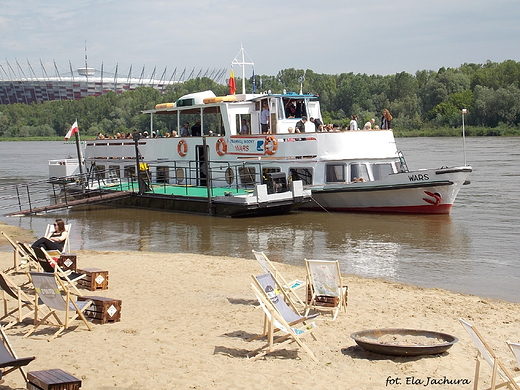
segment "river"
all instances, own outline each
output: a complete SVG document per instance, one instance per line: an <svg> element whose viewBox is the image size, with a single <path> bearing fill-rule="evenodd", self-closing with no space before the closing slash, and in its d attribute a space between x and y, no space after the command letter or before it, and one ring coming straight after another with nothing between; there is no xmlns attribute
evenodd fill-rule
<svg viewBox="0 0 520 390"><path fill-rule="evenodd" d="M520 241L517 236L520 230L520 138L502 137L477 138L420 138L397 139L398 148L403 151L410 169L460 165L465 161L475 169L470 178L471 184L462 188L450 216L361 214L314 212L294 212L288 215L246 219L233 219L144 210L110 208L98 206L85 210L65 210L44 215L21 217L0 217L0 221L42 234L46 224L59 217L72 224L71 241L73 250L135 250L165 252L184 252L252 258L251 249L265 251L270 259L303 266L303 258L340 260L342 272L429 287L435 287L520 303ZM47 160L75 155L75 145L58 142L0 142L0 186L44 179L48 176Z"/></svg>

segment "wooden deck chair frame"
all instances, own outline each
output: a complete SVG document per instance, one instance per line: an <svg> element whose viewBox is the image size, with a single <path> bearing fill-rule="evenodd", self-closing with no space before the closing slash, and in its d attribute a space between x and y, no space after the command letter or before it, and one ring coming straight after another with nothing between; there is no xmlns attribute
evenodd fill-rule
<svg viewBox="0 0 520 390"><path fill-rule="evenodd" d="M23 367L29 364L29 363L36 358L34 357L17 358L17 357L5 333L3 328L0 327L0 334L2 341L0 344L0 365L1 373L0 378L16 370L19 370L24 379L25 382L27 382L27 377Z"/></svg>
<svg viewBox="0 0 520 390"><path fill-rule="evenodd" d="M341 309L347 312L348 286L343 286L340 269L338 261L320 260L311 260L305 259L307 274L307 284L310 291L310 298L308 297L304 315L307 315L311 309L320 310L328 310L332 311L333 320L335 320Z"/></svg>
<svg viewBox="0 0 520 390"><path fill-rule="evenodd" d="M517 361L517 365L519 369L520 367L520 343L515 343L508 341L507 343L513 354L514 354Z"/></svg>
<svg viewBox="0 0 520 390"><path fill-rule="evenodd" d="M317 317L319 313L308 317L302 316L298 313L295 307L289 301L287 292L283 290L279 284L269 272L258 276L252 276L254 284L260 289L264 291L266 295L270 298L272 303L285 320L291 327L301 323L307 326L307 322ZM268 324L269 318L264 312L264 321L263 332L251 338L247 339L247 341L252 341L264 337L268 337ZM314 333L310 333L314 340L317 340ZM274 329L275 333L281 329Z"/></svg>
<svg viewBox="0 0 520 390"><path fill-rule="evenodd" d="M27 259L29 265L29 269L33 268L39 271L42 269L39 261L31 246L28 244L20 242L17 242L17 245L21 254L22 252Z"/></svg>
<svg viewBox="0 0 520 390"><path fill-rule="evenodd" d="M65 229L67 233L67 237L64 243L63 248L63 253L70 253L70 236L72 225L73 224L65 224ZM54 232L54 224L48 224L46 228L45 235L45 237L49 237L47 236ZM60 251L55 251L58 252Z"/></svg>
<svg viewBox="0 0 520 390"><path fill-rule="evenodd" d="M2 289L3 307L3 314L0 318L0 322L11 317L13 318L8 324L3 327L4 329L8 329L14 325L22 322L24 318L30 317L34 317L34 313L35 309L33 299L26 295L21 288L14 283L5 273L0 272L0 288ZM11 299L17 302L15 308L10 309L8 303Z"/></svg>
<svg viewBox="0 0 520 390"><path fill-rule="evenodd" d="M264 252L252 250L252 252L258 262L265 273L269 272L274 278L277 282L287 293L287 297L295 307L298 303L301 307L305 307L305 304L295 291L305 286L305 282L298 279L288 282L283 276L277 269L274 263L266 256Z"/></svg>
<svg viewBox="0 0 520 390"><path fill-rule="evenodd" d="M317 358L304 341L303 337L315 330L313 324L301 328L291 327L277 310L260 286L254 282L250 285L264 312L268 319L268 332L267 330L268 339L267 343L250 353L252 355L251 360L255 360L268 354L284 348L287 345L294 342L311 357L313 361L318 362ZM279 329L279 331L283 331L284 335L275 337L275 329Z"/></svg>
<svg viewBox="0 0 520 390"><path fill-rule="evenodd" d="M28 261L26 254L22 251L21 250L17 242L16 242L9 237L6 233L2 231L1 233L6 239L13 248L13 267L11 267L3 271L4 273L8 273L13 271L16 272L20 272L20 268L22 268L23 264L22 265L22 260L24 260Z"/></svg>
<svg viewBox="0 0 520 390"><path fill-rule="evenodd" d="M48 340L49 341L57 337L60 333L69 328L72 321L79 319L85 324L89 331L93 329L85 317L84 313L93 302L91 300L81 301L75 301L67 288L60 278L57 278L55 274L45 272L41 273L35 272L29 272L30 276L35 289L35 307L34 326L23 337L28 337L43 324L50 324L59 328ZM39 298L49 311L39 320L39 313L43 305L39 304ZM63 321L58 314L57 312L65 312ZM54 323L50 319L51 315L56 322ZM57 286L59 282L61 289Z"/></svg>
<svg viewBox="0 0 520 390"><path fill-rule="evenodd" d="M496 355L475 326L462 319L458 319L470 336L478 351L476 357L476 362L474 380L474 390L478 390L478 383L480 375L480 366L481 360L485 360L489 364L492 369L491 386L485 390L494 390L500 388L506 387L513 390L520 390L520 386L518 383L520 377L514 378ZM499 376L504 382L496 383Z"/></svg>
<svg viewBox="0 0 520 390"><path fill-rule="evenodd" d="M69 270L65 271L60 267L57 263L49 254L45 249L40 248L33 251L35 254L36 259L41 267L45 272L53 272L71 288L75 294L79 296L82 295L78 289L76 285L78 280L85 278L87 274L80 274ZM40 259L36 252L41 252L44 258Z"/></svg>

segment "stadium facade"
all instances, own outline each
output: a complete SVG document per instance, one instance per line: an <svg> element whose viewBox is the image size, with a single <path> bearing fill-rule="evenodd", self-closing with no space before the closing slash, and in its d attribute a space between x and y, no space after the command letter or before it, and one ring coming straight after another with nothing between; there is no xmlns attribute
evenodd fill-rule
<svg viewBox="0 0 520 390"><path fill-rule="evenodd" d="M226 69L190 70L174 71L168 74L166 69L158 74L155 67L151 73L146 75L144 66L138 77L132 76L132 66L126 74L118 73L118 65L113 72L104 72L102 63L100 70L86 66L74 70L69 62L70 71L61 74L54 62L54 76L49 76L40 60L41 75L37 77L30 62L24 70L17 61L15 68L6 60L3 66L0 62L0 104L28 103L56 100L78 100L88 96L98 96L111 91L117 93L133 90L139 87L151 87L163 92L171 85L199 77L207 77L219 83L226 79Z"/></svg>

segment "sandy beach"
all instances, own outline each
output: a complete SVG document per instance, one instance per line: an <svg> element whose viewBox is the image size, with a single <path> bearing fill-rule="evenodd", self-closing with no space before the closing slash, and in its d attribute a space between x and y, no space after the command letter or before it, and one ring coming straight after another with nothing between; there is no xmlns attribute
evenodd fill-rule
<svg viewBox="0 0 520 390"><path fill-rule="evenodd" d="M77 254L78 268L96 267L109 271L109 289L96 292L81 290L84 295L98 295L122 300L121 321L105 325L94 324L91 332L80 321L52 342L44 340L54 328L44 327L26 339L22 338L31 325L30 319L7 330L7 334L19 357L37 356L25 371L59 368L83 380L82 389L273 389L329 388L354 390L431 388L438 389L472 389L476 349L458 319L463 318L477 326L513 375L519 376L516 360L506 345L506 340L520 342L520 304L378 280L343 274L344 284L349 286L348 310L333 321L327 312L317 317L316 341L309 337L306 343L320 361L316 363L293 343L286 349L255 361L248 360L247 354L261 345L262 341L246 342L247 338L262 331L263 312L254 305L256 301L250 286L251 275L263 273L254 258L240 258L181 253L161 253L110 251L72 251ZM444 354L418 357L390 357L364 351L349 337L353 332L377 328L400 328L421 329L449 333L460 340ZM0 236L0 269L12 266L12 252L5 239ZM21 376L15 372L5 376L0 389L26 388ZM304 278L303 258L301 266L276 264L287 278ZM1 229L17 240L31 242L31 234L3 224ZM465 379L470 385L436 384L445 377L449 380ZM489 384L491 370L483 364L482 385ZM10 274L20 284L27 279L25 273Z"/></svg>

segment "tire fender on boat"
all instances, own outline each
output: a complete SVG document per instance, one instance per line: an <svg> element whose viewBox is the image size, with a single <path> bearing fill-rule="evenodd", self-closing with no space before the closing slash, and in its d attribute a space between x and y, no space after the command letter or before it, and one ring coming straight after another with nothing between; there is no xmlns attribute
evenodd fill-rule
<svg viewBox="0 0 520 390"><path fill-rule="evenodd" d="M276 138L271 136L267 136L265 140L265 150L266 154L271 155L275 154L277 149L278 142Z"/></svg>
<svg viewBox="0 0 520 390"><path fill-rule="evenodd" d="M219 138L216 143L216 151L219 156L222 156L226 154L227 152L227 144L224 138Z"/></svg>
<svg viewBox="0 0 520 390"><path fill-rule="evenodd" d="M177 148L178 154L182 157L186 156L186 155L188 151L188 146L186 142L186 141L181 139L178 143Z"/></svg>

